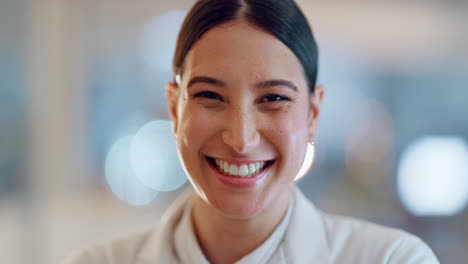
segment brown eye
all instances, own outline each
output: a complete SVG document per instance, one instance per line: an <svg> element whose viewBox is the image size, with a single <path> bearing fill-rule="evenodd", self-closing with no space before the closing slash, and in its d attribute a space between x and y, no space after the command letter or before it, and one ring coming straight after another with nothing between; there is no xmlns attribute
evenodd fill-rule
<svg viewBox="0 0 468 264"><path fill-rule="evenodd" d="M192 97L197 98L203 98L217 100L223 101L223 100L220 95L214 92L206 91L204 91L202 92L197 93Z"/></svg>
<svg viewBox="0 0 468 264"><path fill-rule="evenodd" d="M286 101L291 101L288 97L276 94L269 94L267 95L266 95L259 100L259 103L273 102Z"/></svg>

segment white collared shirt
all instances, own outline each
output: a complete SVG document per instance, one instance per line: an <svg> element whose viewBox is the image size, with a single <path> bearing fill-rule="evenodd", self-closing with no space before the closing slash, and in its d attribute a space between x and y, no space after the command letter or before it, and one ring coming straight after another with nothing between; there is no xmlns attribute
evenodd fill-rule
<svg viewBox="0 0 468 264"><path fill-rule="evenodd" d="M292 199L287 213L278 227L261 246L240 260L236 264L260 263L277 264L283 263L288 264L334 263L339 264L435 264L439 263L432 251L425 243L415 236L400 230L388 228L359 220L326 214L315 208L311 202L305 198L298 188L292 188ZM156 227L141 234L86 249L67 260L65 264L131 264L180 263L208 263L197 242L189 216L189 203L194 194L191 190L183 195L171 205Z"/></svg>

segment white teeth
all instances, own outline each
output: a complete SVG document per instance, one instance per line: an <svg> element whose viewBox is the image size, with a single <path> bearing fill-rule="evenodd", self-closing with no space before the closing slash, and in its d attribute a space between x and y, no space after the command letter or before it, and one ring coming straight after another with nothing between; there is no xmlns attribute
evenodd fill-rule
<svg viewBox="0 0 468 264"><path fill-rule="evenodd" d="M231 166L230 164L229 170L229 174L234 176L238 176L239 174L239 170L238 166L237 166L233 164Z"/></svg>
<svg viewBox="0 0 468 264"><path fill-rule="evenodd" d="M243 164L239 169L239 176L244 177L248 175L249 174L249 170L246 164Z"/></svg>
<svg viewBox="0 0 468 264"><path fill-rule="evenodd" d="M243 164L239 166L238 166L234 164L229 164L228 162L220 160L214 159L216 165L220 171L226 174L234 176L247 177L249 177L259 173L261 171L262 171L266 163L267 162L256 162L248 164Z"/></svg>
<svg viewBox="0 0 468 264"><path fill-rule="evenodd" d="M257 171L256 167L254 163L250 163L252 164L249 164L248 171L248 175L252 175Z"/></svg>

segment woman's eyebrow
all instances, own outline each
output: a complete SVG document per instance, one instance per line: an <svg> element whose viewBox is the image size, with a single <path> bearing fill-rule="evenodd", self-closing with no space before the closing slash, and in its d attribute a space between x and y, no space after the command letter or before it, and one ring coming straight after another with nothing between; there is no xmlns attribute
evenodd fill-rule
<svg viewBox="0 0 468 264"><path fill-rule="evenodd" d="M297 92L298 90L297 86L292 82L287 80L277 79L272 80L262 81L255 84L255 87L260 88L265 88L277 86L284 86L293 90ZM206 76L196 76L191 79L190 80L187 86L189 88L194 85L198 83L202 83L209 84L221 87L225 87L226 86L224 82L215 78L210 77Z"/></svg>
<svg viewBox="0 0 468 264"><path fill-rule="evenodd" d="M190 80L187 86L187 88L189 88L194 85L198 83L204 83L222 87L225 87L225 83L222 81L211 77L203 76L196 76L191 79Z"/></svg>
<svg viewBox="0 0 468 264"><path fill-rule="evenodd" d="M292 82L287 80L276 79L274 80L269 80L260 82L255 85L256 87L261 88L265 88L277 86L284 86L293 90L297 92L298 90L297 86Z"/></svg>

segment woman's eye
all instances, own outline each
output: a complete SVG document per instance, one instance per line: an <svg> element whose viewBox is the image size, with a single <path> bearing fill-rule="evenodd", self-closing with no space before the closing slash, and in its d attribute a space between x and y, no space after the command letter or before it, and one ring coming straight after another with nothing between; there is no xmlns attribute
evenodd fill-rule
<svg viewBox="0 0 468 264"><path fill-rule="evenodd" d="M221 97L221 96L214 92L206 91L204 91L202 92L197 93L192 97L197 98L204 98L218 100L223 101Z"/></svg>
<svg viewBox="0 0 468 264"><path fill-rule="evenodd" d="M273 102L286 101L291 101L288 97L276 94L269 94L267 95L266 95L259 100L259 103Z"/></svg>

